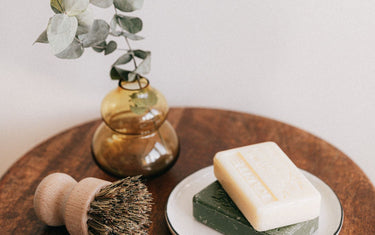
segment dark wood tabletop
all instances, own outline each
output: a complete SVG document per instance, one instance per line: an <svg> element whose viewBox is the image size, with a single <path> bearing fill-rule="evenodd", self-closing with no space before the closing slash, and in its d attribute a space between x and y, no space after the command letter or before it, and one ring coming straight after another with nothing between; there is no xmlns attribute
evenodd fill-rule
<svg viewBox="0 0 375 235"><path fill-rule="evenodd" d="M180 156L176 163L169 171L158 177L145 181L154 197L153 211L151 216L153 223L150 229L150 234L169 234L164 215L165 208L168 197L173 188L185 177L202 168L211 165L214 154L218 151L265 141L274 141L280 146L298 167L307 170L327 183L337 194L342 204L345 214L344 223L340 234L361 234L366 235L375 234L375 190L370 181L359 167L347 156L330 144L298 128L270 119L255 115L223 110L199 108L171 108L168 119L176 129L180 142ZM94 120L63 132L45 141L31 150L17 161L2 177L0 181L0 234L67 234L65 227L48 227L41 223L36 216L33 209L33 194L39 182L47 175L54 172L63 172L71 175L77 180L90 176L112 181L117 179L102 171L95 163L91 155L90 146L93 134L101 120Z"/></svg>

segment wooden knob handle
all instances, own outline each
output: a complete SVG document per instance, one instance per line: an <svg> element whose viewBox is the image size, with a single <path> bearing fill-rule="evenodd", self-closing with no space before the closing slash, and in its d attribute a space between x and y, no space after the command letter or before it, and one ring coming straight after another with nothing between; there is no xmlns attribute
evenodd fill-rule
<svg viewBox="0 0 375 235"><path fill-rule="evenodd" d="M84 235L88 234L87 221L87 214L91 202L94 198L97 192L102 188L110 184L110 182L95 178L86 178L77 183L73 178L66 174L60 173L54 173L43 179L37 188L34 197L34 208L37 216L46 224L50 226L59 226L65 224L67 229L70 234L80 234Z"/></svg>
<svg viewBox="0 0 375 235"><path fill-rule="evenodd" d="M77 183L72 177L66 174L60 173L56 173L49 175L42 180L38 186L34 195L34 209L39 219L44 223L50 226L60 226L65 224L64 217L64 213L65 203L70 193L73 188Z"/></svg>

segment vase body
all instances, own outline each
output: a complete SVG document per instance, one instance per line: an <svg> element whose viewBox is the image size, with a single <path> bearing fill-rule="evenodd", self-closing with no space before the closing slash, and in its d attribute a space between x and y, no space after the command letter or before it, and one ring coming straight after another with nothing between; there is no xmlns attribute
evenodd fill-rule
<svg viewBox="0 0 375 235"><path fill-rule="evenodd" d="M143 175L147 177L160 174L167 170L174 164L177 159L179 151L179 145L177 136L174 129L166 119L169 109L166 101L163 95L158 91L150 86L147 79L141 77L140 80L133 82L120 81L119 86L108 94L103 100L101 107L101 112L103 121L97 129L94 135L92 145L92 150L94 158L99 166L105 171L118 177L138 175Z"/></svg>

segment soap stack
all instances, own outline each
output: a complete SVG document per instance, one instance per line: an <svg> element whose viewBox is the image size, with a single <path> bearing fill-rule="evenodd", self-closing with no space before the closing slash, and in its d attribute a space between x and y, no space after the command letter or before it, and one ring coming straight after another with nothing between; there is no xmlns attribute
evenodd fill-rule
<svg viewBox="0 0 375 235"><path fill-rule="evenodd" d="M217 180L195 195L193 199L193 215L200 222L224 234L238 235L243 234L265 234L274 235L278 234L299 235L313 234L317 229L321 198L320 194L280 148L273 141L228 150L217 153L214 158L214 173Z"/></svg>

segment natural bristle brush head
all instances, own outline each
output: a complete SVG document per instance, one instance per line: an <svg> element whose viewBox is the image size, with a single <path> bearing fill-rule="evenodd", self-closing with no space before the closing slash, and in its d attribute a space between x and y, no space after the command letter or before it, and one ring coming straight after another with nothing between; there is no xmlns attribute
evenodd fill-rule
<svg viewBox="0 0 375 235"><path fill-rule="evenodd" d="M146 234L151 223L150 216L152 202L152 198L146 187L141 181L139 176L132 177L128 177L113 183L95 178L86 178L77 183L73 178L68 175L61 173L54 173L42 180L36 190L34 198L34 208L37 215L45 224L52 226L57 226L65 224L69 234Z"/></svg>
<svg viewBox="0 0 375 235"><path fill-rule="evenodd" d="M118 181L101 189L96 195L94 200L90 204L90 208L88 212L88 229L90 234L146 234L151 223L149 217L151 209L152 198L145 185L139 180L140 176L135 177L129 177Z"/></svg>

